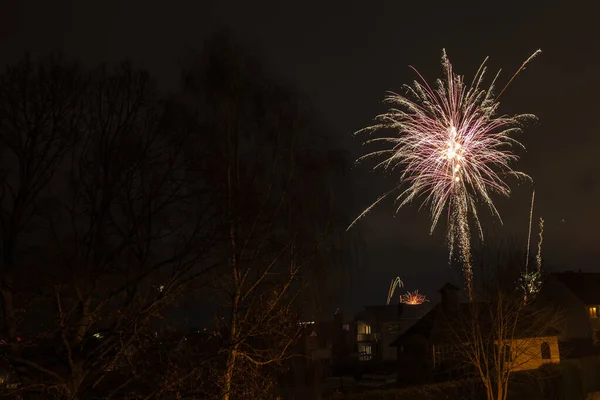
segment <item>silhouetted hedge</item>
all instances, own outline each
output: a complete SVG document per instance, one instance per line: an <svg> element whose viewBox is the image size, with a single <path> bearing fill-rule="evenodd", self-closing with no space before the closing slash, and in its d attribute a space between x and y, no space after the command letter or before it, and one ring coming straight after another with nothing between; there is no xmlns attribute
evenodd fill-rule
<svg viewBox="0 0 600 400"><path fill-rule="evenodd" d="M378 390L355 394L343 397L344 399L359 400L431 400L454 399L475 400L484 399L485 397L481 387L478 382L472 380L466 381L460 381L446 382L434 384L423 385L405 388L384 390Z"/></svg>

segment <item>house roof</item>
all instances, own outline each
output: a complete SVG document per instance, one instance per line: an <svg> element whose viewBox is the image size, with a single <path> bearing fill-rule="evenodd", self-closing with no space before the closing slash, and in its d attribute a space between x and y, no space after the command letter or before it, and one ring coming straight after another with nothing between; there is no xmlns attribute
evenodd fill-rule
<svg viewBox="0 0 600 400"><path fill-rule="evenodd" d="M414 335L418 335L434 342L444 342L450 339L449 337L451 330L451 324L456 321L465 320L469 315L471 308L471 303L458 303L458 308L453 311L451 315L446 312L440 302L424 316L397 338L390 346L397 346L405 341L404 340Z"/></svg>
<svg viewBox="0 0 600 400"><path fill-rule="evenodd" d="M471 315L472 307L472 303L459 303L457 308L450 314L443 308L441 304L438 304L406 331L390 344L393 348L402 344L409 338L413 336L420 336L434 343L443 343L454 340L452 332L459 328L456 324L460 324L460 321L468 321ZM484 323L489 320L489 312L491 312L486 303L477 303L478 313ZM513 338L524 337L527 330L524 325L519 329L518 327ZM560 333L552 327L544 328L544 335L550 336L554 336Z"/></svg>
<svg viewBox="0 0 600 400"><path fill-rule="evenodd" d="M422 303L424 304L416 305L396 304L384 305L366 306L363 311L358 313L355 318L356 321L363 321L373 323L377 322L390 321L416 320L422 317L430 308L429 303Z"/></svg>
<svg viewBox="0 0 600 400"><path fill-rule="evenodd" d="M460 289L454 285L448 282L447 282L440 288L438 292L451 291L460 291Z"/></svg>
<svg viewBox="0 0 600 400"><path fill-rule="evenodd" d="M600 273L565 272L563 273L556 273L552 274L583 302L587 305L600 305Z"/></svg>
<svg viewBox="0 0 600 400"><path fill-rule="evenodd" d="M415 335L418 335L429 339L433 330L436 318L436 317L440 312L440 306L441 305L437 304L426 314L390 344L390 346L395 347L399 346L403 343L405 339Z"/></svg>

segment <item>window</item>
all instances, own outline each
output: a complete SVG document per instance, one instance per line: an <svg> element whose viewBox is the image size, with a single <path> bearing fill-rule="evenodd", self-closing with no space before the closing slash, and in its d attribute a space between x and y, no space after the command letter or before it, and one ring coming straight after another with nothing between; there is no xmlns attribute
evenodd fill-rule
<svg viewBox="0 0 600 400"><path fill-rule="evenodd" d="M590 306L592 307L588 307L589 317L592 318L598 318L600 317L599 312L599 308L595 306Z"/></svg>
<svg viewBox="0 0 600 400"><path fill-rule="evenodd" d="M370 343L362 343L364 344L359 344L358 348L359 356L359 360L362 361L367 361L372 359L372 347Z"/></svg>
<svg viewBox="0 0 600 400"><path fill-rule="evenodd" d="M371 326L370 326L363 322L359 322L357 325L357 341L359 342L364 341L368 341L373 339L371 336Z"/></svg>
<svg viewBox="0 0 600 400"><path fill-rule="evenodd" d="M551 352L549 344L547 342L543 342L541 345L541 353L542 359L551 359Z"/></svg>
<svg viewBox="0 0 600 400"><path fill-rule="evenodd" d="M345 324L342 326L342 330L348 332L350 331L350 326L349 324Z"/></svg>
<svg viewBox="0 0 600 400"><path fill-rule="evenodd" d="M372 354L372 347L370 343L366 343L364 344L360 344L359 347L359 352L367 354Z"/></svg>
<svg viewBox="0 0 600 400"><path fill-rule="evenodd" d="M371 326L363 322L358 322L357 327L357 333L360 334L371 334Z"/></svg>
<svg viewBox="0 0 600 400"><path fill-rule="evenodd" d="M434 345L433 348L433 363L435 368L439 367L444 357L445 350L443 346L441 345Z"/></svg>

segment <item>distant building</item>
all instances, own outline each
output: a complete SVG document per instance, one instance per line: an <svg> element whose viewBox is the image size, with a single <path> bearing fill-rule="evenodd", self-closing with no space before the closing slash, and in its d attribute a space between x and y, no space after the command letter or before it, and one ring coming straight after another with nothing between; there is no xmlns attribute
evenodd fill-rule
<svg viewBox="0 0 600 400"><path fill-rule="evenodd" d="M395 361L397 358L397 350L390 345L397 337L408 329L419 320L422 316L426 314L429 308L427 303L416 305L406 305L401 303L396 305L388 305L368 306L355 317L356 337L356 349L359 361Z"/></svg>
<svg viewBox="0 0 600 400"><path fill-rule="evenodd" d="M562 309L562 316L564 323L559 339L561 352L561 357L579 357L598 353L600 345L600 273L565 272L551 274L545 281L540 293L539 298Z"/></svg>

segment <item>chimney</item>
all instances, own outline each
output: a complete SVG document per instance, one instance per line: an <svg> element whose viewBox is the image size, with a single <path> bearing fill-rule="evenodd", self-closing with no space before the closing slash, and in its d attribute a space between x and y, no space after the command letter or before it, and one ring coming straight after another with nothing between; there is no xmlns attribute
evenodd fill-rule
<svg viewBox="0 0 600 400"><path fill-rule="evenodd" d="M403 312L403 303L398 303L397 312L397 316L400 318L402 316Z"/></svg>
<svg viewBox="0 0 600 400"><path fill-rule="evenodd" d="M450 283L446 283L439 291L441 295L442 300L441 301L442 309L446 312L454 312L458 311L459 305L459 300L458 296L460 289Z"/></svg>

